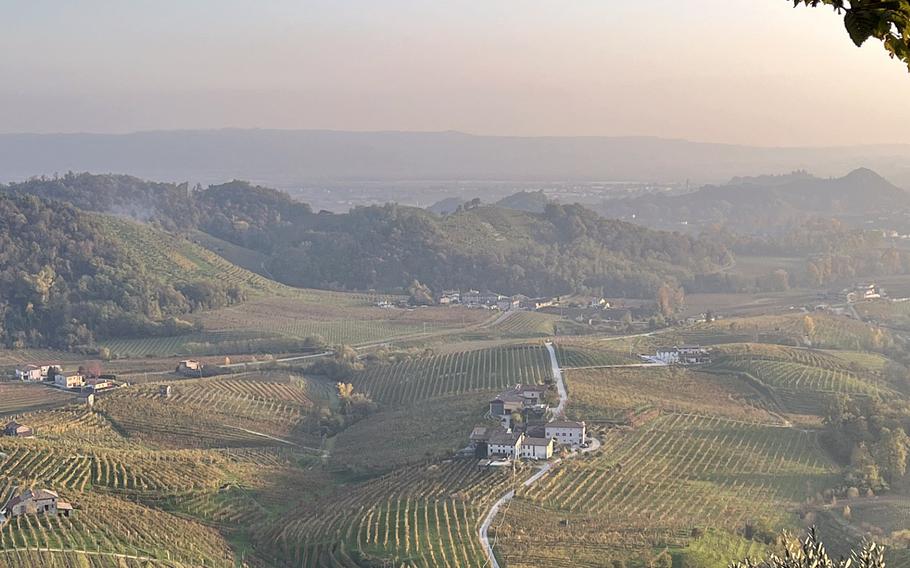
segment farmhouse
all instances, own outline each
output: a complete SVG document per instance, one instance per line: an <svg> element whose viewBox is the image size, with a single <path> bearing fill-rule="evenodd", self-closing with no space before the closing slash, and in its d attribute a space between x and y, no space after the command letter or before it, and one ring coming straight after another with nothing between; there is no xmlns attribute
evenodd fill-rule
<svg viewBox="0 0 910 568"><path fill-rule="evenodd" d="M20 495L13 498L9 501L4 509L9 516L14 517L27 514L44 514L69 516L74 508L67 502L61 501L58 494L54 491L43 489L37 490L28 490Z"/></svg>
<svg viewBox="0 0 910 568"><path fill-rule="evenodd" d="M542 404L548 387L541 385L526 385L518 384L514 387L506 390L502 392L495 398L490 401L490 415L499 418L506 427L511 426L511 413L536 407Z"/></svg>
<svg viewBox="0 0 910 568"><path fill-rule="evenodd" d="M538 460L540 459L545 460L552 457L554 446L554 438L543 438L523 436L521 441L520 450L521 458Z"/></svg>
<svg viewBox="0 0 910 568"><path fill-rule="evenodd" d="M201 372L204 367L203 363L197 360L183 360L178 363L176 370L177 373L190 374L197 374Z"/></svg>
<svg viewBox="0 0 910 568"><path fill-rule="evenodd" d="M658 347L654 356L649 358L665 364L696 364L709 362L708 350L698 345L682 345L684 346L664 347Z"/></svg>
<svg viewBox="0 0 910 568"><path fill-rule="evenodd" d="M846 303L854 303L859 301L868 300L879 299L883 297L883 292L881 288L874 283L859 283L851 289L844 290Z"/></svg>
<svg viewBox="0 0 910 568"><path fill-rule="evenodd" d="M586 436L586 425L584 421L568 421L562 420L548 423L545 427L545 438L553 440L560 444L566 444L576 446L584 443Z"/></svg>
<svg viewBox="0 0 910 568"><path fill-rule="evenodd" d="M521 410L524 406L524 398L519 394L510 390L502 392L495 398L490 401L490 414L495 417L509 416L514 411Z"/></svg>
<svg viewBox="0 0 910 568"><path fill-rule="evenodd" d="M96 392L115 387L117 384L111 379L104 377L99 377L95 378L90 378L85 381L85 385L89 387Z"/></svg>
<svg viewBox="0 0 910 568"><path fill-rule="evenodd" d="M508 311L518 309L520 306L520 302L518 299L505 297L505 298L499 299L496 303L497 308L502 311Z"/></svg>
<svg viewBox="0 0 910 568"><path fill-rule="evenodd" d="M41 372L41 368L35 365L28 365L23 368L16 368L16 378L25 381L40 381L44 378Z"/></svg>
<svg viewBox="0 0 910 568"><path fill-rule="evenodd" d="M524 435L520 433L513 432L509 430L500 429L495 431L488 437L487 444L487 453L488 457L495 456L516 457L521 455L521 445Z"/></svg>
<svg viewBox="0 0 910 568"><path fill-rule="evenodd" d="M467 306L495 306L499 300L506 298L503 295L488 291L481 292L476 290L470 290L460 294L460 303Z"/></svg>
<svg viewBox="0 0 910 568"><path fill-rule="evenodd" d="M22 437L32 437L34 434L33 430L29 427L18 423L18 422L13 421L6 424L3 431L5 436Z"/></svg>
<svg viewBox="0 0 910 568"><path fill-rule="evenodd" d="M55 384L60 387L70 389L81 388L85 383L85 377L80 373L74 372L57 374L55 378Z"/></svg>
<svg viewBox="0 0 910 568"><path fill-rule="evenodd" d="M526 307L533 310L538 310L543 308L550 307L556 305L557 301L556 299L547 297L542 298L535 298L527 300Z"/></svg>

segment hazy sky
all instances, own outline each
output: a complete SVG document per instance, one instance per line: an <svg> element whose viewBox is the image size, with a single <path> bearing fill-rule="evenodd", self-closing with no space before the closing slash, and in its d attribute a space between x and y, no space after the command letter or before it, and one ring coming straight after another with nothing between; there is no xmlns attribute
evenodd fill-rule
<svg viewBox="0 0 910 568"><path fill-rule="evenodd" d="M774 145L910 142L910 75L900 62L889 60L878 42L858 49L851 44L840 19L828 9L793 8L790 0L360 0L185 0L123 1L0 0L0 132L117 132L154 129L242 127L372 130L458 130L482 134L529 135L652 135L696 140Z"/></svg>

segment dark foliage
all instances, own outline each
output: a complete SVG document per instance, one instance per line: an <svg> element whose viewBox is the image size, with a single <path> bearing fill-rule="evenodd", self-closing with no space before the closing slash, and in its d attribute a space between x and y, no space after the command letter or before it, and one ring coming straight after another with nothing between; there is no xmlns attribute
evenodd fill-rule
<svg viewBox="0 0 910 568"><path fill-rule="evenodd" d="M193 310L227 305L242 299L240 291L220 283L206 282L167 283L161 281L124 250L121 243L104 235L98 219L67 204L25 196L11 196L0 193L0 344L7 346L47 346L68 349L80 346L91 346L97 336L126 336L177 333L191 329L191 325L173 317Z"/></svg>

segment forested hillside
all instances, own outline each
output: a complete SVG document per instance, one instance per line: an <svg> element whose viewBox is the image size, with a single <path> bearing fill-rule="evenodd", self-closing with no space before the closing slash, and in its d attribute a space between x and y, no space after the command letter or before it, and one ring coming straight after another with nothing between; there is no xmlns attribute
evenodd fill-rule
<svg viewBox="0 0 910 568"><path fill-rule="evenodd" d="M97 337L115 334L119 336L172 334L190 326L174 317L194 310L223 306L238 302L244 296L241 287L212 278L186 276L178 279L168 279L145 263L145 256L131 252L132 244L120 239L107 225L104 218L83 212L68 204L24 196L12 196L0 193L0 344L7 346L49 346L61 348L90 347Z"/></svg>
<svg viewBox="0 0 910 568"><path fill-rule="evenodd" d="M308 205L297 202L282 192L238 182L190 190L184 185L153 184L127 176L67 175L61 178L36 180L10 186L9 191L62 199L94 211L124 214L171 229L196 229L268 255L268 272L282 282L296 286L338 289L402 289L416 279L435 290L452 287L479 288L531 295L592 291L637 297L652 297L663 283L683 284L730 262L731 255L722 244L673 233L653 231L627 223L605 219L579 205L548 204L541 214L470 203L455 214L443 218L424 210L394 205L355 208L346 214L314 213ZM135 196L141 208L124 207L125 195Z"/></svg>

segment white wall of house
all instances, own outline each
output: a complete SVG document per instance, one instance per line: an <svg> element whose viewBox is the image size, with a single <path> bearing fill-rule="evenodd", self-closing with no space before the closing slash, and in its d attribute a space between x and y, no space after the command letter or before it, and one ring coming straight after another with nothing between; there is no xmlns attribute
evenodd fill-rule
<svg viewBox="0 0 910 568"><path fill-rule="evenodd" d="M547 425L545 428L545 434L547 438L553 438L559 444L579 445L583 443L585 438L585 427L556 427Z"/></svg>
<svg viewBox="0 0 910 568"><path fill-rule="evenodd" d="M527 459L542 459L544 460L549 459L552 455L552 451L553 445L551 444L544 445L534 444L522 444L521 449L521 457Z"/></svg>
<svg viewBox="0 0 910 568"><path fill-rule="evenodd" d="M515 456L517 444L499 444L490 443L488 446L488 455L498 455Z"/></svg>

